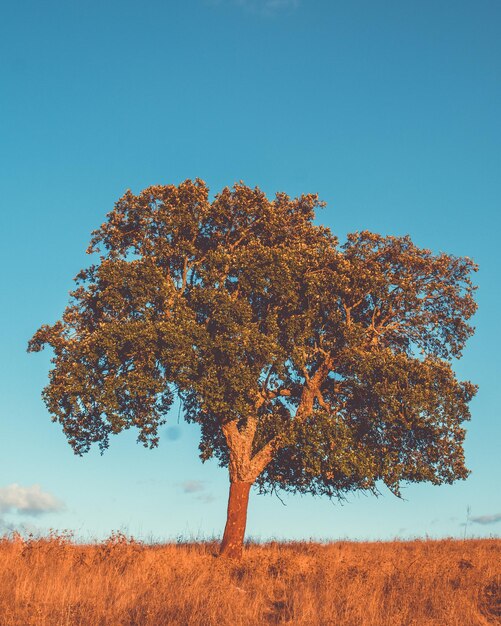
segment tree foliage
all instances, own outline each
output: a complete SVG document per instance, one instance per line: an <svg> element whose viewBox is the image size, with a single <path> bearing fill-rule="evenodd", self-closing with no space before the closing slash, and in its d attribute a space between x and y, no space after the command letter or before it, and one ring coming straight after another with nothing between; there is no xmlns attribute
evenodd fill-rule
<svg viewBox="0 0 501 626"><path fill-rule="evenodd" d="M381 480L397 495L402 481L441 483L467 477L462 446L469 403L477 388L469 382L458 382L451 365L474 330L467 322L476 309L471 274L477 268L471 260L417 248L408 237L385 237L368 232L351 234L342 246L328 229L314 224L315 209L323 205L314 194L292 199L280 192L270 201L262 191L239 184L222 190L211 203L205 182L197 180L175 185L150 187L136 196L128 190L93 236L88 251L100 260L78 274L71 300L59 322L41 327L30 341L29 350L38 351L48 344L54 350L53 365L43 396L51 415L60 422L75 453L84 454L94 442L106 449L110 435L135 426L144 445L155 446L175 395L181 398L187 420L201 425L201 459L217 458L234 479L258 483L262 491L277 488L339 496L353 489L375 490Z"/></svg>

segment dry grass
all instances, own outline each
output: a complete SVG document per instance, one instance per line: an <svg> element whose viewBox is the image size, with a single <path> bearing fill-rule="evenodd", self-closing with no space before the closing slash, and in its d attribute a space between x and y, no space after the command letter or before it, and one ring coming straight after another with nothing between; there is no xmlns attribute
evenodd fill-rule
<svg viewBox="0 0 501 626"><path fill-rule="evenodd" d="M260 624L408 626L417 625L463 626L501 624L501 539L361 543L341 542L324 545L312 543L276 543L247 546L241 563L229 562L215 558L216 543L147 546L116 534L102 544L78 545L63 536L26 540L16 537L0 539L0 625L5 626L56 626L63 625L122 626L203 625L234 626Z"/></svg>

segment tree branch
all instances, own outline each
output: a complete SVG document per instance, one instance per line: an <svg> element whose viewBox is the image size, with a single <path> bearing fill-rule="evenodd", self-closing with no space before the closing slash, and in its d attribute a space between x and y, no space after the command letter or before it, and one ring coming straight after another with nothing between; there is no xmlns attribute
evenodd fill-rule
<svg viewBox="0 0 501 626"><path fill-rule="evenodd" d="M255 454L253 456L251 460L251 466L253 474L255 474L256 479L259 475L272 460L275 452L280 446L280 435L277 435L267 443Z"/></svg>

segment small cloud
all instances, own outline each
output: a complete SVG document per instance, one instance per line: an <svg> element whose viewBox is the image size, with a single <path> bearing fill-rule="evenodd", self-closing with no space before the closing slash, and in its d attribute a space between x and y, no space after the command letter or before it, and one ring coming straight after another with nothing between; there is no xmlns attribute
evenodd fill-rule
<svg viewBox="0 0 501 626"><path fill-rule="evenodd" d="M16 512L22 514L33 516L37 516L46 513L59 511L64 508L63 503L50 493L42 491L40 485L36 484L26 488L13 482L13 484L0 488L0 514Z"/></svg>
<svg viewBox="0 0 501 626"><path fill-rule="evenodd" d="M0 516L0 533L5 534L18 533L25 536L30 535L38 535L42 534L40 528L30 522L14 523L7 521Z"/></svg>
<svg viewBox="0 0 501 626"><path fill-rule="evenodd" d="M217 499L211 494L201 494L196 498L199 500L204 503L208 503L207 504L215 501Z"/></svg>
<svg viewBox="0 0 501 626"><path fill-rule="evenodd" d="M178 484L180 486L184 493L188 494L193 495L202 502L207 503L213 502L215 500L214 496L206 491L206 484L202 481L193 480L189 480Z"/></svg>
<svg viewBox="0 0 501 626"><path fill-rule="evenodd" d="M189 493L190 494L203 492L205 489L205 485L202 481L192 480L188 480L178 484L185 493Z"/></svg>
<svg viewBox="0 0 501 626"><path fill-rule="evenodd" d="M499 514L486 515L469 518L471 522L480 524L485 525L493 524L501 521L501 513L497 513Z"/></svg>

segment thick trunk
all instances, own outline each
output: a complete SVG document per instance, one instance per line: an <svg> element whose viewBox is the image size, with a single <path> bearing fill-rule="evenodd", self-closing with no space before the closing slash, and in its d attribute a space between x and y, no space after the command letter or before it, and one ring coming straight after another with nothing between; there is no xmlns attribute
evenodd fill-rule
<svg viewBox="0 0 501 626"><path fill-rule="evenodd" d="M228 503L227 518L226 524L220 550L220 555L229 558L240 559L242 555L242 550L247 518L247 511L250 488L252 484L251 482L236 481L230 483L230 487Z"/></svg>

